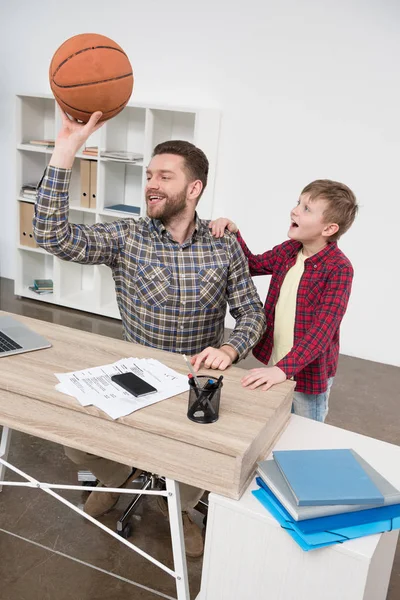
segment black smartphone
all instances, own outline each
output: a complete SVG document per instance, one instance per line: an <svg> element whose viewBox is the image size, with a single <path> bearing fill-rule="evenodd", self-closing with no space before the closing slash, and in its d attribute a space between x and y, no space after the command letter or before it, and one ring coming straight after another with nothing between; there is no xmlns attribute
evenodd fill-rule
<svg viewBox="0 0 400 600"><path fill-rule="evenodd" d="M152 386L138 376L131 372L124 373L111 376L111 380L119 385L124 389L129 392L136 397L139 397L157 392L157 389Z"/></svg>

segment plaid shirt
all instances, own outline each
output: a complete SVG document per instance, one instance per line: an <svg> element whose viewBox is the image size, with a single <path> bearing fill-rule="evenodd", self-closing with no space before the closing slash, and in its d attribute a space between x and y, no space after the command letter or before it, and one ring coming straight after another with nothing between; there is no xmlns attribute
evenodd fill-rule
<svg viewBox="0 0 400 600"><path fill-rule="evenodd" d="M325 248L313 256L305 260L304 272L298 287L294 331L294 345L290 352L275 365L285 372L288 378L294 377L297 383L296 391L308 394L318 394L327 391L327 380L335 375L339 357L339 327L346 310L351 290L353 271L351 263L338 247L336 243L329 243ZM298 253L303 245L299 242L289 240L260 255L253 255L247 247L239 232L237 238L248 260L251 275L272 275L267 298L264 306L267 324L267 331L252 352L263 363L268 364L273 347L275 306L278 300L281 286L288 270L295 264Z"/></svg>
<svg viewBox="0 0 400 600"><path fill-rule="evenodd" d="M90 226L68 223L68 192L71 170L48 167L39 187L34 220L34 234L38 244L61 259L92 265L104 264L111 267L126 340L173 352L196 354L208 346L219 347L223 344L225 314L227 301L236 325L227 342L243 358L259 339L265 328L265 320L261 302L249 273L247 262L235 237L230 234L219 240L213 237L206 222L196 217L195 230L192 236L181 245L174 241L159 219L125 219L110 223L100 223Z"/></svg>

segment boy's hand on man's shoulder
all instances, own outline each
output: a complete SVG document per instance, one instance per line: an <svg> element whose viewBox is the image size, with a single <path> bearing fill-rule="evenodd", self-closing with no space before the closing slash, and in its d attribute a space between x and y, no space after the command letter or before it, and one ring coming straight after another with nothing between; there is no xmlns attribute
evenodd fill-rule
<svg viewBox="0 0 400 600"><path fill-rule="evenodd" d="M226 229L233 233L237 233L238 229L237 225L232 221L226 218L219 218L214 220L209 223L209 227L211 230L213 236L218 238L223 237Z"/></svg>
<svg viewBox="0 0 400 600"><path fill-rule="evenodd" d="M275 366L273 367L259 368L251 369L246 376L242 378L241 382L244 387L249 387L249 389L255 389L261 386L261 389L265 391L269 389L274 385L284 382L287 378L285 374L279 367Z"/></svg>

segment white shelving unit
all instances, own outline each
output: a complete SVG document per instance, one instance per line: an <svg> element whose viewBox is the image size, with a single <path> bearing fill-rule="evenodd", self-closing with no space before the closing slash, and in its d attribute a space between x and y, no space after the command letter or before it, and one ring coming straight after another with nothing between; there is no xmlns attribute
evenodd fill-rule
<svg viewBox="0 0 400 600"><path fill-rule="evenodd" d="M152 151L156 144L169 139L182 139L192 142L205 152L210 162L208 184L199 204L200 218L211 218L213 201L220 121L220 111L211 109L187 108L148 105L131 103L117 116L109 121L87 141L87 146L98 146L99 152L107 150L125 150L143 154L143 161L133 164L78 154L73 167L70 190L70 222L92 224L99 222L109 222L124 218L135 218L131 214L108 209L110 205L123 204L137 207L139 216L145 216L144 190L146 178L145 167L150 161ZM15 294L42 302L51 303L115 318L120 318L115 296L114 283L110 269L105 266L87 266L60 260L41 249L21 244L19 227L21 202L32 202L21 196L22 185L39 181L52 153L52 148L31 145L29 140L55 139L61 126L61 118L54 98L50 95L27 95L17 95L16 196L18 206L17 257L17 270L15 282ZM97 208L85 208L80 205L80 163L82 159L96 161L98 165L97 174ZM40 296L29 290L34 279L53 279L54 293Z"/></svg>

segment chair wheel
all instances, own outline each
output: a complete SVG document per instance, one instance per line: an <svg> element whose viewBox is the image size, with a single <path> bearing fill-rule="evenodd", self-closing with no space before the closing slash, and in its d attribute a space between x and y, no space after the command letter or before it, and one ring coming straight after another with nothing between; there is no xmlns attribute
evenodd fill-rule
<svg viewBox="0 0 400 600"><path fill-rule="evenodd" d="M132 525L131 523L127 523L122 530L123 531L117 531L118 534L125 539L127 539L132 535L133 529Z"/></svg>

